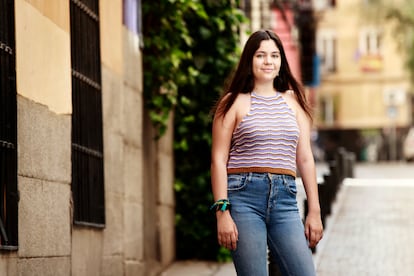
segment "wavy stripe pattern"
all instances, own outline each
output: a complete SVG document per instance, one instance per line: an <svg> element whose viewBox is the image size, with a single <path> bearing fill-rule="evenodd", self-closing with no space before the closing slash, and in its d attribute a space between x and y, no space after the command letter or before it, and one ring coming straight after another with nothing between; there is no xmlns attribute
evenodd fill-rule
<svg viewBox="0 0 414 276"><path fill-rule="evenodd" d="M299 130L294 112L287 104L282 96L278 91L275 97L263 97L251 92L251 109L238 126L233 133L229 158L227 169L246 169L246 172L250 172L252 167L260 168L261 171L267 168L271 171L275 169L281 169L289 171L292 175L296 175L296 149L299 136Z"/></svg>

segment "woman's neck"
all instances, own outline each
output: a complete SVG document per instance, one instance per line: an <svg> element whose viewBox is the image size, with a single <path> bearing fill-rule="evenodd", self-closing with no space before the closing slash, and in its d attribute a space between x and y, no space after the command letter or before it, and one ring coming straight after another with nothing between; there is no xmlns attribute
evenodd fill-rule
<svg viewBox="0 0 414 276"><path fill-rule="evenodd" d="M273 96L275 95L277 91L276 90L273 86L273 83L269 83L271 84L255 84L255 85L253 89L253 93L254 91L257 95L266 96Z"/></svg>

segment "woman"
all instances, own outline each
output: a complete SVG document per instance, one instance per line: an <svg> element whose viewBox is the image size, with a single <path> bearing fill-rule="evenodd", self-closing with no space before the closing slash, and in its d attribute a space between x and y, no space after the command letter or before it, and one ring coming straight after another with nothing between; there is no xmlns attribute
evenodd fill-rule
<svg viewBox="0 0 414 276"><path fill-rule="evenodd" d="M238 275L255 276L267 275L267 248L283 275L316 275L310 248L314 248L322 237L322 227L314 161L310 145L311 115L303 90L291 73L281 41L272 31L261 30L252 34L247 41L238 65L226 92L218 102L214 110L211 174L212 188L215 202L211 208L216 210L218 243L231 250L234 264ZM296 202L296 186L295 179L297 168L302 176L308 203L308 213L303 225Z"/></svg>

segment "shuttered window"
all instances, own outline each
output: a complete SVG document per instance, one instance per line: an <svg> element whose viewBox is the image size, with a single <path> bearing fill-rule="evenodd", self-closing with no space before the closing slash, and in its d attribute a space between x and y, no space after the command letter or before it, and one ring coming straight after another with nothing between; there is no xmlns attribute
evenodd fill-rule
<svg viewBox="0 0 414 276"><path fill-rule="evenodd" d="M72 122L72 190L74 205L74 224L81 225L103 227L105 223L104 188L102 110L101 76L100 41L99 16L99 0L70 0L71 55L72 71L72 103L73 107Z"/></svg>
<svg viewBox="0 0 414 276"><path fill-rule="evenodd" d="M10 0L0 0L0 249L17 249L18 241L18 201L17 178L17 119L15 55L14 1Z"/></svg>

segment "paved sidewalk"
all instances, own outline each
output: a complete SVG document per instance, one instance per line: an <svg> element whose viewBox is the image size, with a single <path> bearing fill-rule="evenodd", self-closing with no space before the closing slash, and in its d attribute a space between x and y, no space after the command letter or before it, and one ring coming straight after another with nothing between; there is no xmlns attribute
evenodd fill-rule
<svg viewBox="0 0 414 276"><path fill-rule="evenodd" d="M326 227L323 240L319 244L314 258L318 276L355 276L386 275L399 276L414 275L414 178L391 179L374 179L370 178L346 179L340 189L332 209L332 214L326 219ZM236 276L233 265L229 263L223 264L203 262L188 262L175 262L162 276Z"/></svg>
<svg viewBox="0 0 414 276"><path fill-rule="evenodd" d="M224 263L208 262L186 261L182 261L180 262L176 262L166 271L161 274L161 276L235 276L237 275L235 271L234 267L232 263Z"/></svg>
<svg viewBox="0 0 414 276"><path fill-rule="evenodd" d="M317 268L318 276L353 276L388 275L397 276L414 275L414 180L406 179L391 180L369 179L347 179L342 188L341 194L342 198L334 216L327 226L327 234L324 238L325 242L318 259Z"/></svg>

